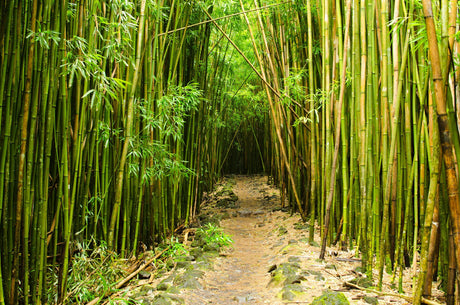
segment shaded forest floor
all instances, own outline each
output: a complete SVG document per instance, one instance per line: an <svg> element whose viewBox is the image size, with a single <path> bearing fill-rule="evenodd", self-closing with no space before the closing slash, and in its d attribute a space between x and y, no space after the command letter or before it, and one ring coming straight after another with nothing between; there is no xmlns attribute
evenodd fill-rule
<svg viewBox="0 0 460 305"><path fill-rule="evenodd" d="M318 260L320 248L318 235L314 236L316 242L308 243L308 226L302 222L298 214L291 215L281 207L279 193L277 189L267 183L267 176L236 176L224 180L213 194L206 195L202 205L201 222L219 222L222 230L234 240L232 246L221 249L218 254L208 249L191 248L190 255L176 259L167 271L162 271L161 276L140 281L138 287L129 291L128 295L138 303L147 304L309 304L327 289L342 292L352 304L410 304L397 296L381 295L348 287L344 282L355 282L361 286L372 285L361 272L361 263L353 251L347 252L330 247L325 261ZM197 242L192 242L195 229L187 229L183 235L186 246L197 246ZM412 279L407 269L403 287L406 294L411 294ZM385 274L383 292L396 293L391 287L391 274ZM435 295L441 296L440 291L434 291Z"/></svg>

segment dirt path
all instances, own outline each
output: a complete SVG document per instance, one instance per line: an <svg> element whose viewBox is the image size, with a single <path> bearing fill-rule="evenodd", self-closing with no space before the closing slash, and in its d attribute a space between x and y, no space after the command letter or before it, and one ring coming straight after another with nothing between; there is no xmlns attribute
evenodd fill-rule
<svg viewBox="0 0 460 305"><path fill-rule="evenodd" d="M220 256L212 258L212 267L202 267L202 262L192 261L189 266L179 270L174 269L153 284L154 290L148 292L151 302L141 302L141 304L187 304L191 305L212 304L310 304L315 297L319 296L327 289L344 293L351 304L401 304L410 304L400 298L391 296L381 296L345 287L343 282L365 278L360 272L360 263L352 251L346 252L335 249L329 250L325 261L318 260L319 243L308 243L308 226L301 222L299 215L291 215L281 209L279 190L267 184L267 177L259 176L236 176L224 181L224 185L230 185L238 198L236 202L219 201L216 192L208 196L209 200L202 204L202 216L221 219L220 224L226 234L230 235L234 242L232 248L224 251ZM189 273L197 277L198 284L192 284L192 288L173 290L169 288L164 292L158 293L160 284L169 281L173 286ZM407 277L404 288L406 293L410 293L411 278ZM389 284L391 275L385 274L384 282ZM384 285L384 290L394 292L388 285ZM317 235L314 240L320 241Z"/></svg>
<svg viewBox="0 0 460 305"><path fill-rule="evenodd" d="M310 245L307 238L308 230L298 215L291 215L281 210L279 191L267 183L267 177L259 176L235 176L233 190L238 197L238 207L233 209L220 209L212 205L203 207L203 212L211 214L230 214L230 218L221 221L220 226L234 239L233 248L217 259L214 264L214 270L206 272L202 281L203 289L187 291L183 293L187 304L308 304L326 289L342 290L348 298L351 304L369 304L363 299L367 295L358 291L345 289L341 280L351 280L357 276L360 262L345 262L335 261L327 263L318 261L319 245L314 243ZM268 271L276 266L287 266L287 273L294 273L294 279L286 280L281 271L281 280L277 282L273 278L275 274ZM380 304L406 304L398 299L387 297L380 297ZM354 253L342 253L343 257L350 258ZM295 292L299 286L302 292ZM292 281L292 285L284 283Z"/></svg>
<svg viewBox="0 0 460 305"><path fill-rule="evenodd" d="M273 200L277 198L277 194L268 194L263 188L267 178L260 177L250 180L239 176L233 189L238 198L238 207L233 213L233 217L221 221L221 226L227 234L231 236L234 242L232 250L226 252L225 256L218 258L215 263L214 270L206 274L204 281L206 289L194 292L187 298L191 304L213 303L220 304L280 304L272 290L266 287L270 279L268 268L275 263L276 257L273 252L273 242L267 236L275 226L272 222L271 214L274 207L274 200L268 201L263 196L271 196Z"/></svg>

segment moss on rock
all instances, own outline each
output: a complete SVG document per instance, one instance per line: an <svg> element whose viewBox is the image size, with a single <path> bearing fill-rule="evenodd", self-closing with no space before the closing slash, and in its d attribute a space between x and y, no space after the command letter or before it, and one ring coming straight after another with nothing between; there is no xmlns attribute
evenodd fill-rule
<svg viewBox="0 0 460 305"><path fill-rule="evenodd" d="M184 300L181 298L174 295L168 294L159 294L152 300L154 301L149 304L156 305L172 305L185 304Z"/></svg>
<svg viewBox="0 0 460 305"><path fill-rule="evenodd" d="M199 270L190 269L188 270L187 270L182 274L177 275L174 279L174 285L181 289L201 289L202 287L201 283L197 280L200 278L204 275L204 272Z"/></svg>
<svg viewBox="0 0 460 305"><path fill-rule="evenodd" d="M297 284L289 284L284 286L280 292L278 293L278 297L283 300L288 301L293 301L306 294L304 289L301 285Z"/></svg>
<svg viewBox="0 0 460 305"><path fill-rule="evenodd" d="M311 305L343 305L350 304L348 300L343 293L339 292L329 291L331 290L325 290L322 295L314 299Z"/></svg>
<svg viewBox="0 0 460 305"><path fill-rule="evenodd" d="M361 287L368 288L373 286L373 283L371 279L366 277L357 277L350 281L350 283L357 285Z"/></svg>
<svg viewBox="0 0 460 305"><path fill-rule="evenodd" d="M363 300L367 303L370 304L375 305L379 303L377 298L376 297L368 296L364 296Z"/></svg>
<svg viewBox="0 0 460 305"><path fill-rule="evenodd" d="M278 229L278 236L281 236L287 234L288 230L283 226L280 226Z"/></svg>
<svg viewBox="0 0 460 305"><path fill-rule="evenodd" d="M291 278L296 278L297 274L297 272L300 268L299 264L295 263L282 263L271 272L272 277L268 285L271 286L278 286L290 283L292 282Z"/></svg>

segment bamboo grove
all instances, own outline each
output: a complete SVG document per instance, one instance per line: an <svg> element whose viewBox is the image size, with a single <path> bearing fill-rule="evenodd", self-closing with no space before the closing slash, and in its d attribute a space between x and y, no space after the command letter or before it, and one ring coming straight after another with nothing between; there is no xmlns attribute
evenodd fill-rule
<svg viewBox="0 0 460 305"><path fill-rule="evenodd" d="M328 245L337 244L360 252L366 273L382 288L382 274L388 271L401 286L403 271L412 273L415 303L431 295L431 285L435 279L446 293L447 304L454 304L460 227L457 160L460 152L457 109L458 89L457 0L357 0L231 1L224 3L209 1L145 0L29 0L0 2L0 146L0 304L31 304L64 302L68 280L76 243L83 241L104 245L128 258L172 233L179 224L187 224L197 215L203 191L210 190L218 177L224 172L264 172L274 177L288 203L309 223L310 241L318 229L322 237L321 259Z"/></svg>
<svg viewBox="0 0 460 305"><path fill-rule="evenodd" d="M221 118L216 100L206 98L209 41L211 29L208 23L189 29L175 30L205 20L204 8L212 11L212 6L199 3L176 1L102 1L35 1L1 1L1 54L0 139L1 143L0 188L1 245L0 304L34 304L62 302L66 294L66 282L71 269L71 259L77 241L91 241L95 244L105 243L111 249L129 257L137 253L141 244L149 246L168 235L181 223L187 223L197 214L203 190L211 188L218 168L217 128ZM46 299L51 295L58 295L59 299Z"/></svg>
<svg viewBox="0 0 460 305"><path fill-rule="evenodd" d="M422 297L430 297L433 280L438 281L446 293L447 304L454 304L454 293L458 263L459 190L457 161L459 152L457 104L458 91L457 1L328 1L305 0L288 4L284 10L277 10L246 20L251 35L258 65L270 106L271 157L276 161L269 171L276 178L291 203L310 224L310 240L315 229L319 228L322 238L320 258L324 259L326 245L339 244L344 249L359 249L366 272L381 289L383 272L390 272L402 291L402 272L411 272L413 280L414 303L419 304ZM240 0L241 9L247 9Z"/></svg>

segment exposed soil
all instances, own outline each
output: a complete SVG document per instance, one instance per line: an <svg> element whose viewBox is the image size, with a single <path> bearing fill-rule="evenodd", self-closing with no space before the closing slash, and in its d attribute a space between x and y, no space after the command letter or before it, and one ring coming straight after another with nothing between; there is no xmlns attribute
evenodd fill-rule
<svg viewBox="0 0 460 305"><path fill-rule="evenodd" d="M176 290L173 299L163 303L154 301L145 303L157 304L177 304L173 301L192 305L205 304L309 304L326 289L343 292L351 304L371 304L376 301L380 304L410 304L397 296L385 296L346 287L344 282L366 277L359 271L361 264L354 251L341 251L337 249L329 249L325 262L318 260L319 252L319 236L315 236L316 243L308 243L308 226L302 222L298 215L291 215L281 207L279 191L267 183L267 176L235 176L224 181L223 186L231 184L238 200L216 200L219 196L210 194L202 207L204 218L222 218L220 225L234 241L232 248L224 250L219 256L211 259L213 265L200 268L198 263L192 262L192 269L201 270L197 275L198 287ZM390 287L391 275L385 274L383 291L397 293ZM411 286L410 271L407 271L404 286L405 293L411 294ZM167 276L172 276L174 270L152 284L152 288ZM158 300L158 295L153 290L150 295ZM435 291L435 295L440 295L439 291Z"/></svg>

